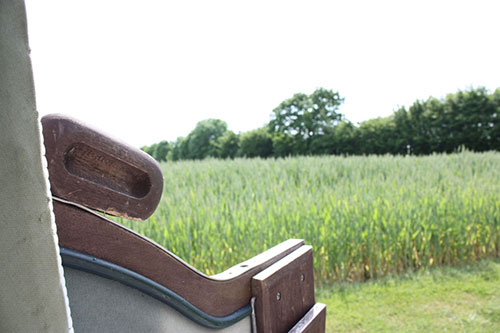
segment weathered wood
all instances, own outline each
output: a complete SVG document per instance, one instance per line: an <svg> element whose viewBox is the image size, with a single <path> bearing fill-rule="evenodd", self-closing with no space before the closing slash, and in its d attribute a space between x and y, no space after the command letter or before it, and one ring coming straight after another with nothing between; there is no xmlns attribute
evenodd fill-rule
<svg viewBox="0 0 500 333"><path fill-rule="evenodd" d="M127 228L93 212L68 203L54 201L54 210L58 232L60 246L94 256L129 269L150 279L173 291L201 310L213 316L225 316L249 304L251 296L251 280L254 275L281 259L303 245L305 241L294 239L286 241L243 263L213 277L201 273L159 245Z"/></svg>
<svg viewBox="0 0 500 333"><path fill-rule="evenodd" d="M288 333L325 333L326 315L326 305L321 303L316 303L306 314Z"/></svg>
<svg viewBox="0 0 500 333"><path fill-rule="evenodd" d="M59 115L49 115L42 118L44 140L48 163L52 194L59 197L108 214L136 219L146 219L153 213L159 202L163 187L163 177L159 165L152 157L138 149L125 144L71 118Z"/></svg>
<svg viewBox="0 0 500 333"><path fill-rule="evenodd" d="M307 312L315 303L314 288L313 265L312 247L304 245L290 254L258 274L252 280L252 293L255 298L255 310L257 329L258 333L285 332L292 328Z"/></svg>

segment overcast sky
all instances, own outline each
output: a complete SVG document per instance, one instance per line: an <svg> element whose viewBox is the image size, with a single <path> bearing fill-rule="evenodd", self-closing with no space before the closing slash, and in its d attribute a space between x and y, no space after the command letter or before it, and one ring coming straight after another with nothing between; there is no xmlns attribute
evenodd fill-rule
<svg viewBox="0 0 500 333"><path fill-rule="evenodd" d="M346 99L339 111L355 123L371 118L390 115L397 106L409 106L414 100L438 97L471 87L485 86L491 91L500 87L500 1L380 1L255 1L77 0L26 0L29 33L38 109L41 114L62 113L73 116L102 129L136 146L140 146L187 135L201 119L214 118L225 120L232 131L241 132L257 128L268 122L273 109L296 92L311 93L319 86L337 91Z"/></svg>

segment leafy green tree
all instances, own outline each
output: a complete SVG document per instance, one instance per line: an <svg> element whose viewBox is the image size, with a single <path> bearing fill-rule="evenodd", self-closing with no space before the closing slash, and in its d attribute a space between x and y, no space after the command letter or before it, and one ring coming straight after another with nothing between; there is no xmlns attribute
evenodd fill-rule
<svg viewBox="0 0 500 333"><path fill-rule="evenodd" d="M347 120L343 120L339 125L335 127L334 131L328 135L326 139L330 142L330 149L327 153L338 155L352 155L360 152L360 145L358 135L358 128L351 122Z"/></svg>
<svg viewBox="0 0 500 333"><path fill-rule="evenodd" d="M154 152L157 144L156 143L149 146L144 146L140 148L140 149L148 154L152 157L154 158Z"/></svg>
<svg viewBox="0 0 500 333"><path fill-rule="evenodd" d="M408 114L410 135L409 144L411 152L418 155L425 154L430 154L443 145L440 136L439 127L436 127L437 114L442 114L440 105L438 100L434 98L430 98L426 101L416 101L408 108Z"/></svg>
<svg viewBox="0 0 500 333"><path fill-rule="evenodd" d="M495 92L489 96L491 102L495 107L495 112L491 116L490 125L489 123L490 131L490 137L491 135L490 144L490 148L495 150L500 151L500 88L497 88Z"/></svg>
<svg viewBox="0 0 500 333"><path fill-rule="evenodd" d="M169 153L167 157L167 160L172 161L176 161L180 160L187 159L187 142L185 138L183 137L178 137L176 141L172 144L172 148Z"/></svg>
<svg viewBox="0 0 500 333"><path fill-rule="evenodd" d="M377 118L365 121L360 124L358 131L359 152L365 154L387 154L389 153L394 154L398 153L398 141L396 137L395 123L393 116L382 118Z"/></svg>
<svg viewBox="0 0 500 333"><path fill-rule="evenodd" d="M498 122L498 107L494 99L485 88L478 88L447 95L444 100L431 97L425 101L416 101L407 111L403 108L396 111L394 115L396 127L396 137L401 138L402 146L406 144L414 154L429 154L433 152L453 152L463 146L475 151L483 151L495 148L495 126Z"/></svg>
<svg viewBox="0 0 500 333"><path fill-rule="evenodd" d="M171 149L171 144L167 141L162 141L158 143L156 143L154 149L153 154L152 156L158 161L167 161L167 156Z"/></svg>
<svg viewBox="0 0 500 333"><path fill-rule="evenodd" d="M273 153L275 157L284 157L294 155L295 149L295 142L293 137L287 134L281 133L282 132L272 133L272 145Z"/></svg>
<svg viewBox="0 0 500 333"><path fill-rule="evenodd" d="M480 87L447 95L445 99L430 98L416 101L408 108L402 107L394 111L393 115L385 118L372 119L355 126L336 111L343 101L337 92L320 88L310 95L296 94L273 110L272 119L266 128L262 128L239 135L227 130L226 122L216 119L210 119L199 122L193 131L185 138L178 138L174 143L164 141L140 148L158 160L201 159L210 156L224 158L232 158L236 156L259 157L280 157L303 154L405 154L409 153L421 155L436 152L453 152L463 146L473 151L500 150L500 88L490 95L485 88Z"/></svg>
<svg viewBox="0 0 500 333"><path fill-rule="evenodd" d="M240 138L240 147L238 152L238 156L247 157L268 157L272 155L273 151L273 143L271 135L265 127L258 129L243 133Z"/></svg>
<svg viewBox="0 0 500 333"><path fill-rule="evenodd" d="M232 131L227 131L224 135L218 138L213 144L215 148L216 155L214 156L221 158L235 158L239 148L240 141L239 136Z"/></svg>
<svg viewBox="0 0 500 333"><path fill-rule="evenodd" d="M491 149L491 136L495 121L495 116L497 109L485 88L480 88L476 89L470 89L466 91L460 91L455 94L448 94L444 102L445 111L447 116L445 119L449 121L449 125L451 129L452 136L447 138L454 149L464 146L471 150L478 151L483 151Z"/></svg>
<svg viewBox="0 0 500 333"><path fill-rule="evenodd" d="M413 129L409 115L409 114L405 107L401 107L394 112L393 116L395 127L395 131L399 143L398 146L398 154L412 154L413 136L412 131Z"/></svg>
<svg viewBox="0 0 500 333"><path fill-rule="evenodd" d="M227 125L224 121L217 119L209 119L198 122L194 130L190 132L186 139L187 149L187 153L186 158L191 159L202 159L210 156L214 157L217 155L215 143L219 137L221 137L227 132Z"/></svg>
<svg viewBox="0 0 500 333"><path fill-rule="evenodd" d="M269 129L273 132L279 132L294 137L296 147L301 147L299 153L310 153L311 142L317 137L327 134L336 126L343 116L337 112L338 108L343 102L343 98L336 92L322 88L319 88L310 95L299 93L281 103L278 107L273 110L272 118L269 124Z"/></svg>

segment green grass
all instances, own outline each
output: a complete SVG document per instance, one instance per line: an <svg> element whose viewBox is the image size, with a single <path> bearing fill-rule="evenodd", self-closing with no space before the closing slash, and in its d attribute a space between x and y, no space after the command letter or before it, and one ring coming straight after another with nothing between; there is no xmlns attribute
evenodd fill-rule
<svg viewBox="0 0 500 333"><path fill-rule="evenodd" d="M422 331L433 332L500 332L500 261L486 260L474 264L457 267L447 267L422 270L416 273L404 274L396 277L380 279L372 282L345 284L321 288L317 293L317 300L327 304L327 332L418 332Z"/></svg>
<svg viewBox="0 0 500 333"><path fill-rule="evenodd" d="M427 267L471 262L479 259L499 256L500 234L500 153L466 153L420 157L304 157L270 160L253 159L188 161L163 164L165 183L163 197L155 214L146 222L121 221L126 225L151 238L179 256L195 267L209 274L217 273L289 238L302 238L314 247L315 275L319 283L367 280Z"/></svg>

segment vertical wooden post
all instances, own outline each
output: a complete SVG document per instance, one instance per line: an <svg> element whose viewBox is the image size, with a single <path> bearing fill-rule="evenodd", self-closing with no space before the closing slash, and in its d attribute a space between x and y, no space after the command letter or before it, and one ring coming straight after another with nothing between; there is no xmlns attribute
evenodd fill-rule
<svg viewBox="0 0 500 333"><path fill-rule="evenodd" d="M0 0L0 7L0 332L72 332L72 327L57 240L56 228L51 208L51 198L49 194L46 163L42 155L41 132L36 107L27 33L25 6L23 0Z"/></svg>
<svg viewBox="0 0 500 333"><path fill-rule="evenodd" d="M252 282L252 293L255 298L255 312L257 331L259 333L270 333L287 332L315 305L312 247L304 245L276 263L253 277Z"/></svg>

